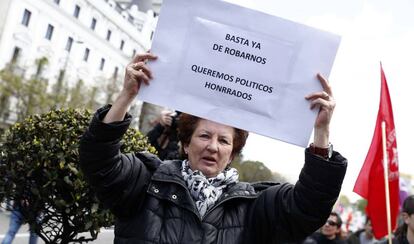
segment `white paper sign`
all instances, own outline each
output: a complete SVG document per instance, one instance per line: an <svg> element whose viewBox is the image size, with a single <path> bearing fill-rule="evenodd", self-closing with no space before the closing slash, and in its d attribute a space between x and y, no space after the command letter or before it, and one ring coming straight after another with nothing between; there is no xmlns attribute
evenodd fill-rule
<svg viewBox="0 0 414 244"><path fill-rule="evenodd" d="M139 99L185 112L301 146L307 146L317 112L309 110L309 103L303 97L312 92L321 90L320 82L315 78L318 71L328 77L340 41L340 37L313 28L218 0L164 0L151 51L159 57L157 61L149 63L155 77L150 86L143 88L140 93Z"/></svg>

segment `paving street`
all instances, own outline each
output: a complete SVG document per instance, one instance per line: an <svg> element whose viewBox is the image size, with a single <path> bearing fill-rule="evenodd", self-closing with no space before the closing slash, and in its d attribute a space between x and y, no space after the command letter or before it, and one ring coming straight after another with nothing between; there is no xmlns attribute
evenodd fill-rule
<svg viewBox="0 0 414 244"><path fill-rule="evenodd" d="M2 208L0 210L0 241L2 241L8 229L10 212L6 211ZM109 244L113 243L113 238L114 238L112 229L102 229L98 236L98 239L92 242L88 242L90 243L105 244ZM27 224L23 226L20 229L13 242L13 244L28 244L29 236L28 226ZM39 238L38 244L44 244L44 242Z"/></svg>

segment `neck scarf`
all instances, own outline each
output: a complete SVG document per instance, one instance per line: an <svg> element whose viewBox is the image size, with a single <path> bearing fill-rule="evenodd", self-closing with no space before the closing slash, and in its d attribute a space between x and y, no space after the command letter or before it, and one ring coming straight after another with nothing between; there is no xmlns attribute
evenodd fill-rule
<svg viewBox="0 0 414 244"><path fill-rule="evenodd" d="M239 175L237 170L234 168L227 168L215 177L210 178L206 178L201 171L197 170L194 171L190 168L188 160L184 160L182 163L182 175L191 194L194 200L195 200L196 206L202 218L209 209L215 204L222 194L224 189L229 186L238 182Z"/></svg>

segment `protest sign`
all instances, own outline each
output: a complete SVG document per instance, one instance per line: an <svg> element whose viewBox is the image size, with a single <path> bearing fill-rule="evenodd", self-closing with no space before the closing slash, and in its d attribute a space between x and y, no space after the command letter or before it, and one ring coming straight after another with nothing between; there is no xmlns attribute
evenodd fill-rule
<svg viewBox="0 0 414 244"><path fill-rule="evenodd" d="M305 147L308 143L317 111L309 110L309 102L303 98L308 94L322 89L315 75L319 72L328 78L340 40L338 36L274 16L218 0L195 1L191 0L164 0L151 51L159 57L156 61L149 64L154 74L154 79L149 86L142 89L138 99L164 106L246 130Z"/></svg>

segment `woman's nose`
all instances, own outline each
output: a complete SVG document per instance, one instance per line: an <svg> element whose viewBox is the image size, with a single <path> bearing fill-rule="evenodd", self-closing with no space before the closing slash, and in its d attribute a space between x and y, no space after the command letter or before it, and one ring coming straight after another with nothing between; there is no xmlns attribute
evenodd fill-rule
<svg viewBox="0 0 414 244"><path fill-rule="evenodd" d="M218 143L217 141L213 139L214 140L210 140L209 144L207 146L207 150L209 150L211 152L217 152L218 150Z"/></svg>

